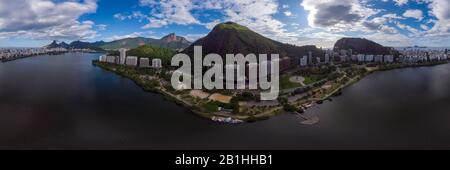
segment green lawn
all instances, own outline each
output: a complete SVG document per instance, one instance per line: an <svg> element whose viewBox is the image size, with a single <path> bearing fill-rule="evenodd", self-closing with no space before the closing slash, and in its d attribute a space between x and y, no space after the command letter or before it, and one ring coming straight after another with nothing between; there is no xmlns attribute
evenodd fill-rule
<svg viewBox="0 0 450 170"><path fill-rule="evenodd" d="M290 81L289 78L291 77L287 76L282 76L280 79L280 88L283 89L289 89L299 87L303 86L299 83L295 83Z"/></svg>
<svg viewBox="0 0 450 170"><path fill-rule="evenodd" d="M318 75L311 75L309 76L305 76L305 79L304 84L308 85L316 82L321 80L323 77Z"/></svg>
<svg viewBox="0 0 450 170"><path fill-rule="evenodd" d="M212 112L216 112L218 111L218 107L220 107L214 102L209 102L203 105L203 106L206 111L210 113Z"/></svg>

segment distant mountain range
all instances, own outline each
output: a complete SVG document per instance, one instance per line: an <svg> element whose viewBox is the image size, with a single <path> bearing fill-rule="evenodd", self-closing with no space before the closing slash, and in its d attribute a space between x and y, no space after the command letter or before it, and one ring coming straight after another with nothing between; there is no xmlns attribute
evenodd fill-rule
<svg viewBox="0 0 450 170"><path fill-rule="evenodd" d="M61 48L65 47L64 48L68 46L67 43L63 42L59 43L55 40L50 44L43 47L48 48Z"/></svg>
<svg viewBox="0 0 450 170"><path fill-rule="evenodd" d="M314 46L296 46L283 43L267 38L259 34L244 26L231 22L228 22L217 25L206 37L200 39L193 43L190 47L187 48L182 52L192 56L194 52L194 46L203 46L203 54L215 53L220 55L223 57L227 54L236 54L240 53L245 55L250 53L259 54L280 54L280 57L284 57L297 58L306 55L311 51L314 56L324 56L324 52Z"/></svg>
<svg viewBox="0 0 450 170"><path fill-rule="evenodd" d="M116 50L121 48L125 48L132 49L141 46L145 45L149 45L157 47L166 48L177 50L181 50L187 47L191 44L186 38L178 36L173 33L160 39L146 38L143 37L129 38L122 39L109 42L100 41L92 43L89 42L75 41L69 44L65 43L66 42L57 43L57 41L54 41L50 44L44 47L49 48L57 48L61 47L71 49L69 48L78 49L88 49L101 50L99 49L108 50Z"/></svg>
<svg viewBox="0 0 450 170"><path fill-rule="evenodd" d="M187 47L192 43L187 40L187 39L183 37L177 36L173 33L172 33L160 39L146 38L143 37L129 38L109 42L101 46L100 47L104 49L111 49L128 48L130 49L138 47L144 45L151 45L156 47L167 48L178 50L183 49Z"/></svg>
<svg viewBox="0 0 450 170"><path fill-rule="evenodd" d="M398 54L398 51L393 48L389 47L385 47L377 43L367 39L359 38L342 38L335 43L334 49L338 51L341 50L348 50L352 49L353 53L356 54L363 54L382 55L393 55Z"/></svg>
<svg viewBox="0 0 450 170"><path fill-rule="evenodd" d="M44 48L57 48L76 49L88 49L100 51L104 51L103 50L100 46L105 44L105 42L101 41L92 43L79 41L75 41L69 44L65 43L67 42L62 42L58 43L55 39L51 44L44 46Z"/></svg>
<svg viewBox="0 0 450 170"><path fill-rule="evenodd" d="M203 55L213 53L219 54L224 57L227 54L242 54L246 55L251 53L256 54L279 54L281 58L286 57L293 59L297 59L308 54L310 51L316 57L324 57L324 51L313 45L303 46L298 46L282 43L263 36L246 27L233 22L227 22L216 25L209 34L193 43L189 42L186 38L178 36L173 33L158 39L139 37L122 39L109 42L100 41L92 43L89 42L75 41L69 44L63 42L59 43L55 41L44 47L51 48L59 48L57 47L80 49L109 50L115 50L122 48L135 49L145 45L160 48L166 48L174 50L183 50L182 53L189 54L192 58L194 51L194 46L203 46ZM334 50L347 50L352 49L354 54L393 55L399 55L398 51L390 47L385 47L375 42L361 38L342 38L335 43ZM149 47L142 49L151 49Z"/></svg>

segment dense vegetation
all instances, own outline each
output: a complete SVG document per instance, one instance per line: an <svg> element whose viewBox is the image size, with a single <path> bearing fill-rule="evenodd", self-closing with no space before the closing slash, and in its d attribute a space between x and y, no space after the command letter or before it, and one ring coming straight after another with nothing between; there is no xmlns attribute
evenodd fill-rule
<svg viewBox="0 0 450 170"><path fill-rule="evenodd" d="M127 55L130 56L136 56L140 58L158 58L162 60L164 66L165 65L170 65L171 59L175 54L175 51L165 48L161 48L148 45L144 45L139 47L138 47L131 50L127 52Z"/></svg>
<svg viewBox="0 0 450 170"><path fill-rule="evenodd" d="M117 40L103 44L100 47L104 49L113 49L111 50L122 48L136 48L143 45L150 45L163 48L178 49L183 49L187 47L192 43L188 41L183 37L176 36L173 34L171 34L167 36L160 39L146 38L143 37L129 38ZM174 38L170 39L167 38L170 36L174 36Z"/></svg>
<svg viewBox="0 0 450 170"><path fill-rule="evenodd" d="M300 47L279 42L272 40L257 33L244 26L231 22L227 22L218 25L205 37L193 43L190 47L187 48L182 52L192 56L194 52L194 46L203 46L203 54L215 53L224 56L227 54L272 54L278 54L282 57L290 57L292 58L307 55L310 50L314 55L319 57L324 55L323 51L313 46L304 46Z"/></svg>
<svg viewBox="0 0 450 170"><path fill-rule="evenodd" d="M281 76L280 81L280 88L283 89L290 89L299 87L303 86L299 83L293 82L290 81L290 77L288 76Z"/></svg>
<svg viewBox="0 0 450 170"><path fill-rule="evenodd" d="M296 72L297 75L300 75L304 77L305 79L304 83L307 85L311 84L324 79L328 79L330 80L335 79L337 75L336 74L332 74L336 71L336 66L326 65L328 66L315 67L311 67L302 69Z"/></svg>
<svg viewBox="0 0 450 170"><path fill-rule="evenodd" d="M51 48L60 48L58 47L66 48L85 49L89 49L98 51L111 50L117 50L121 48L125 48L129 49L136 48L143 45L149 45L157 47L166 48L176 50L183 49L187 47L191 44L187 39L183 37L177 36L173 33L160 39L146 38L143 37L129 38L122 39L109 42L100 41L91 43L92 42L75 41L69 44L63 42L59 43L55 40L50 44L44 47Z"/></svg>
<svg viewBox="0 0 450 170"><path fill-rule="evenodd" d="M352 49L355 55L356 54L362 54L383 55L390 55L390 54L394 55L398 55L398 51L392 48L386 47L383 46L379 44L369 40L361 38L342 38L335 43L334 49L342 49L347 50Z"/></svg>

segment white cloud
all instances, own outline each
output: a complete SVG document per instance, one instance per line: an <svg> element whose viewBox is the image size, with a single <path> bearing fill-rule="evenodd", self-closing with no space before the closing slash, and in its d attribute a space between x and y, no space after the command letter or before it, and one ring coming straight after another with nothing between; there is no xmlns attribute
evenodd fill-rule
<svg viewBox="0 0 450 170"><path fill-rule="evenodd" d="M429 30L430 29L427 25L421 24L420 27L424 30Z"/></svg>
<svg viewBox="0 0 450 170"><path fill-rule="evenodd" d="M374 9L367 7L362 1L356 0L329 0L325 1L311 0L304 0L301 4L305 10L309 12L307 19L310 26L317 28L326 28L333 31L346 31L358 29L362 29L362 25L365 20L369 17L379 12Z"/></svg>
<svg viewBox="0 0 450 170"><path fill-rule="evenodd" d="M434 0L429 4L429 8L431 9L431 13L438 19L435 21L431 21L435 23L435 24L431 30L428 32L435 35L441 35L446 34L444 35L450 36L450 11L448 8L450 5L450 1L448 0Z"/></svg>
<svg viewBox="0 0 450 170"><path fill-rule="evenodd" d="M396 47L409 46L414 45L410 38L405 36L401 34L389 34L378 32L380 33L377 33L366 35L363 37L371 40L386 46Z"/></svg>
<svg viewBox="0 0 450 170"><path fill-rule="evenodd" d="M141 32L134 32L129 34L119 35L114 35L108 38L106 38L106 41L111 41L123 39L129 38L144 37L158 39L162 38L160 37L156 37L154 31L143 31Z"/></svg>
<svg viewBox="0 0 450 170"><path fill-rule="evenodd" d="M106 30L108 25L103 24L100 24L96 25L97 29L101 31L102 31Z"/></svg>
<svg viewBox="0 0 450 170"><path fill-rule="evenodd" d="M188 41L193 42L194 42L199 39L206 36L206 34L189 34L182 36L185 37Z"/></svg>
<svg viewBox="0 0 450 170"><path fill-rule="evenodd" d="M388 13L390 14L385 14L382 16L383 18L394 19L406 19L404 17L398 16L399 15L392 13Z"/></svg>
<svg viewBox="0 0 450 170"><path fill-rule="evenodd" d="M96 33L93 29L95 23L91 21L78 21L80 16L87 13L94 13L97 8L97 0L85 0L81 2L77 1L57 2L49 0L0 0L0 4L8 4L7 6L3 5L0 5L0 35L4 37L9 37L39 39L87 39L95 37Z"/></svg>
<svg viewBox="0 0 450 170"><path fill-rule="evenodd" d="M138 19L141 23L143 20L147 20L149 19L148 16L139 11L133 11L132 14L126 14L118 13L113 15L113 17L117 19L122 21L128 19Z"/></svg>
<svg viewBox="0 0 450 170"><path fill-rule="evenodd" d="M170 24L188 25L191 24L200 24L200 22L191 14L191 10L197 6L191 2L187 0L180 1L166 0L140 0L140 4L143 6L147 6L151 8L149 19L148 19L150 23L142 27L145 28L158 28ZM206 6L210 3L205 3Z"/></svg>
<svg viewBox="0 0 450 170"><path fill-rule="evenodd" d="M290 16L292 16L292 12L290 11L285 11L284 14L289 17Z"/></svg>
<svg viewBox="0 0 450 170"><path fill-rule="evenodd" d="M212 29L217 25L221 23L221 21L217 19L213 21L208 23L204 24L206 28L211 29Z"/></svg>
<svg viewBox="0 0 450 170"><path fill-rule="evenodd" d="M297 31L299 35L297 39L301 44L311 44L316 45L320 47L330 48L334 46L335 42L339 39L347 36L343 34L338 33L334 33L319 29L315 29L307 28L305 29L301 29Z"/></svg>
<svg viewBox="0 0 450 170"><path fill-rule="evenodd" d="M407 4L408 2L408 0L393 0L397 6L402 6Z"/></svg>
<svg viewBox="0 0 450 170"><path fill-rule="evenodd" d="M113 15L113 17L119 20L131 19L131 16L124 16L124 15L120 13L116 13L118 14Z"/></svg>
<svg viewBox="0 0 450 170"><path fill-rule="evenodd" d="M212 0L208 1L200 0L185 0L181 1L167 0L156 1L158 0L140 0L140 5L150 7L151 11L147 17L148 24L144 25L142 28L146 29L163 27L172 24L185 25L196 24L203 25L208 28L211 29L220 22L231 21L244 25L263 35L279 40L293 34L286 33L284 26L286 25L272 16L277 14L279 5L277 0L226 0ZM221 13L224 17L220 20L216 20L206 23L200 22L193 13L194 10L214 10Z"/></svg>
<svg viewBox="0 0 450 170"><path fill-rule="evenodd" d="M403 14L404 17L413 18L414 18L420 21L423 19L423 12L421 10L413 9L408 9L410 10L406 10Z"/></svg>
<svg viewBox="0 0 450 170"><path fill-rule="evenodd" d="M308 25L313 28L305 28L301 31L292 31L293 27L289 27L289 31L285 29L286 24L275 18L275 14L283 14L287 16L293 15L287 4L280 5L278 0L211 0L207 1L203 0L140 0L140 5L149 7L150 12L145 14L138 12L134 12L131 14L116 14L114 17L120 20L131 19L137 19L146 22L142 28L147 29L164 27L172 24L185 25L202 25L209 29L222 22L231 21L244 25L259 33L276 40L299 45L304 44L316 44L322 46L331 46L338 38L348 36L364 36L368 38L372 38L383 44L390 45L411 44L413 38L417 38L421 36L442 35L449 32L450 25L448 23L450 15L445 7L450 5L448 0L416 0L417 2L429 4L432 16L436 16L432 23L422 24L417 28L400 23L400 21L409 18L414 18L422 21L424 17L423 11L417 10L408 10L400 16L394 13L387 12L380 15L383 10L374 8L368 0L303 0L301 5L308 13ZM198 13L204 10L213 10L222 14L223 18L200 23L199 17L204 16L208 19L207 13ZM187 34L186 37L192 41L204 36L203 34ZM411 1L405 0L392 0L396 5L401 6L407 5ZM398 30L408 30L408 34L400 34ZM130 35L120 36L122 38Z"/></svg>
<svg viewBox="0 0 450 170"><path fill-rule="evenodd" d="M143 34L143 32L134 32L134 33L123 35L115 35L111 37L108 38L107 41L112 41L128 38L132 38L141 37Z"/></svg>
<svg viewBox="0 0 450 170"><path fill-rule="evenodd" d="M284 27L286 25L272 16L278 13L278 2L275 0L260 0L256 1L252 0L239 0L241 1L226 0L223 5L226 9L224 13L227 16L224 20L232 21L247 26L252 29L259 33L277 40L282 41L289 42L290 36L292 36L292 33L287 33Z"/></svg>

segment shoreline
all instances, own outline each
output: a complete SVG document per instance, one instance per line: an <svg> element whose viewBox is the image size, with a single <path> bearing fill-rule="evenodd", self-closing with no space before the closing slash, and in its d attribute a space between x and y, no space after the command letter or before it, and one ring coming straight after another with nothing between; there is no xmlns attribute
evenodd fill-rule
<svg viewBox="0 0 450 170"><path fill-rule="evenodd" d="M450 62L448 61L440 61L442 62L430 63L425 63L409 65L402 65L386 68L381 68L380 70L379 66L375 67L379 69L369 70L367 72L352 79L345 84L334 90L333 92L329 93L324 97L319 100L306 100L306 102L302 102L301 105L303 105L306 103L310 103L308 107L302 107L306 113L309 107L310 108L316 106L318 101L323 101L328 100L328 99L333 97L337 97L341 95L342 94L338 95L335 94L341 93L346 88L358 82L374 73L378 72L382 72L395 70L402 69L411 68L432 67L440 65L449 64Z"/></svg>
<svg viewBox="0 0 450 170"><path fill-rule="evenodd" d="M36 57L43 55L58 55L62 54L69 53L68 51L64 52L52 52L40 54L28 55L19 56L7 58L6 59L2 59L1 62L4 63L13 61L27 58Z"/></svg>
<svg viewBox="0 0 450 170"><path fill-rule="evenodd" d="M146 92L150 92L158 94L162 96L166 101L173 102L178 105L190 110L194 114L201 117L215 122L224 123L247 123L260 121L269 119L280 114L289 113L283 110L283 106L279 105L272 108L264 112L258 114L252 115L240 115L216 112L214 113L209 113L201 111L197 106L190 103L182 99L178 96L169 92L160 86L156 87L151 87L142 80L138 76L134 75L129 75L116 69L110 67L118 67L107 63L101 63L97 60L93 60L92 65L116 74L120 76L131 80L142 89ZM372 70L368 70L366 72L351 79L329 93L326 93L325 96L318 99L314 98L301 99L300 101L292 102L294 105L298 105L306 112L310 107L314 107L319 101L323 101L328 99L332 97L341 92L346 88L358 82L373 73L393 70L407 68L411 68L430 67L439 65L448 64L448 61L444 61L442 62L430 63L410 64L406 65L402 64L398 64L390 65L387 67L383 66L381 69L379 65ZM318 87L311 90L306 93L322 88ZM309 103L309 107L304 107L304 105ZM230 119L232 121L224 121Z"/></svg>
<svg viewBox="0 0 450 170"><path fill-rule="evenodd" d="M28 58L34 57L38 57L44 55L58 55L70 53L103 53L99 51L95 52L87 52L71 51L61 51L59 52L50 52L41 54L27 55L20 56L7 58L6 59L2 59L1 58L0 63L4 63L18 60Z"/></svg>
<svg viewBox="0 0 450 170"><path fill-rule="evenodd" d="M91 63L95 66L105 70L113 73L122 77L130 80L140 87L144 92L148 92L160 95L166 100L170 102L174 102L177 105L184 107L188 109L196 115L200 116L200 117L208 119L211 119L215 116L210 114L199 111L192 106L192 105L185 102L177 99L176 97L169 93L163 90L157 88L153 88L145 85L146 84L138 80L138 78L134 77L110 68L110 67L104 66L109 64L107 64L99 63L99 62L95 60Z"/></svg>

